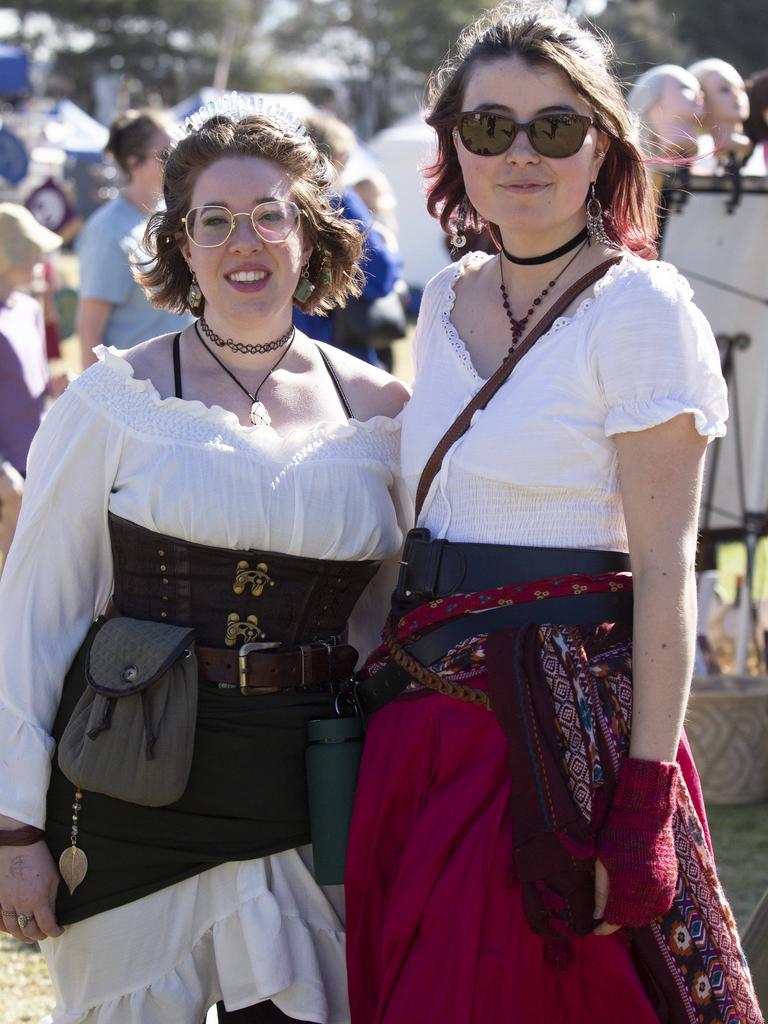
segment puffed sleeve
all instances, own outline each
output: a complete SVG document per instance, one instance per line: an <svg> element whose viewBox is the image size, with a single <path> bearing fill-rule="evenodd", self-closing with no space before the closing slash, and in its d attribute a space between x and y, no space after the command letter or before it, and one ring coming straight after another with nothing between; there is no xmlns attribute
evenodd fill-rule
<svg viewBox="0 0 768 1024"><path fill-rule="evenodd" d="M606 435L639 431L661 424L682 413L692 413L697 432L710 439L724 435L728 412L726 387L722 374L717 346L708 322L693 301L690 286L669 264L654 263L637 269L604 295L608 302L601 301L602 311L591 340L592 367L604 400L606 414L604 428Z"/></svg>
<svg viewBox="0 0 768 1024"><path fill-rule="evenodd" d="M65 675L92 621L108 600L113 575L107 523L108 501L117 470L122 441L121 429L79 393L77 382L55 402L32 443L19 523L0 582L0 812L38 827L43 827L53 741L50 735Z"/></svg>

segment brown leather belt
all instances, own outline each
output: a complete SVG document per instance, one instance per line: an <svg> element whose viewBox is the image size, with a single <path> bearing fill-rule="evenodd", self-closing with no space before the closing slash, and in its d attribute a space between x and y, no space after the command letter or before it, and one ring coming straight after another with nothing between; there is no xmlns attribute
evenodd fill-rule
<svg viewBox="0 0 768 1024"><path fill-rule="evenodd" d="M287 648L281 642L254 642L245 644L238 649L228 649L196 646L199 680L207 683L238 687L245 696L268 694L289 688L304 689L321 687L349 678L354 670L358 656L356 649L347 643L317 642Z"/></svg>

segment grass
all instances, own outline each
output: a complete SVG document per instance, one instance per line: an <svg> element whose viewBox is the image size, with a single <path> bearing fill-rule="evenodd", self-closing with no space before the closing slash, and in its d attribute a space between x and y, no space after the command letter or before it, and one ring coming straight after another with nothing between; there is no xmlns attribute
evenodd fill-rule
<svg viewBox="0 0 768 1024"><path fill-rule="evenodd" d="M757 903L768 886L768 803L746 805L711 807L707 809L713 840L720 879L740 927L743 931Z"/></svg>
<svg viewBox="0 0 768 1024"><path fill-rule="evenodd" d="M768 803L754 805L713 807L708 810L720 877L742 932L754 908L768 885ZM53 990L42 958L35 947L25 946L5 935L0 938L0 1024L32 1024L51 1010L54 1002Z"/></svg>
<svg viewBox="0 0 768 1024"><path fill-rule="evenodd" d="M2 995L0 1002L0 1024L31 1024L38 1021L51 1010L55 1001L52 987L45 964L36 947L22 944L5 934L0 939L0 991Z"/></svg>

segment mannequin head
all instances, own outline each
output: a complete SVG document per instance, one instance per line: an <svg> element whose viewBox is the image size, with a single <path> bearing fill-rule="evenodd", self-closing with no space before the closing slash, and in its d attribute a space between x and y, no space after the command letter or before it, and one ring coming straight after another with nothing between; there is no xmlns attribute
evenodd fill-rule
<svg viewBox="0 0 768 1024"><path fill-rule="evenodd" d="M717 58L711 58L694 63L689 70L700 82L704 95L704 115L702 121L703 128L712 135L716 149L742 154L744 148L748 151L749 143L743 133L743 123L749 115L749 102L743 79L733 66Z"/></svg>
<svg viewBox="0 0 768 1024"><path fill-rule="evenodd" d="M700 130L700 120L703 113L703 95L698 79L684 68L674 65L667 64L657 66L644 73L633 86L628 97L629 106L637 115L641 122L642 147L646 156L677 156L694 155L696 151L696 136Z"/></svg>

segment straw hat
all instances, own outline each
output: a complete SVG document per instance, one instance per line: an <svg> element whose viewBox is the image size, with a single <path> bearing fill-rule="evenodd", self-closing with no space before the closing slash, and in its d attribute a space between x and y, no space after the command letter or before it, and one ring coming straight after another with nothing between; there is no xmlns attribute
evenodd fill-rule
<svg viewBox="0 0 768 1024"><path fill-rule="evenodd" d="M44 255L54 251L63 243L61 237L40 224L29 210L22 206L14 203L0 203L0 275L13 268L25 266Z"/></svg>

